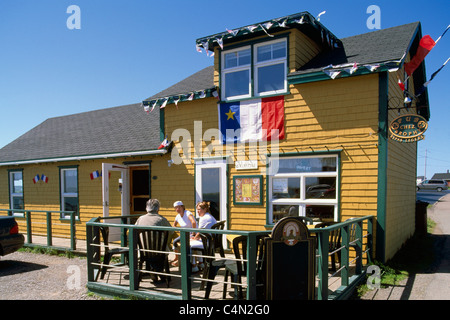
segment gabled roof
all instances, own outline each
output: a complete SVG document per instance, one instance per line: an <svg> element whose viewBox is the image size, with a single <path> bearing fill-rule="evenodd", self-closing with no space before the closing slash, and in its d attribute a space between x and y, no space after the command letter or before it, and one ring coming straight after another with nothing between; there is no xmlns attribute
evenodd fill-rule
<svg viewBox="0 0 450 320"><path fill-rule="evenodd" d="M353 36L341 39L343 46L334 50L321 53L314 58L295 72L291 74L292 76L321 71L328 66L332 65L335 66L348 64L369 65L380 63L387 63L392 62L391 67L398 67L403 61L405 53L408 51L413 39L418 31L420 24L419 22L412 23Z"/></svg>
<svg viewBox="0 0 450 320"><path fill-rule="evenodd" d="M133 104L48 119L4 147L0 151L0 165L28 162L47 162L55 159L62 160L66 158L93 158L116 154L146 152L157 149L160 144L160 132L159 111L155 112L151 116L147 116L141 104Z"/></svg>
<svg viewBox="0 0 450 320"><path fill-rule="evenodd" d="M450 180L450 173L448 172L446 173L435 173L432 178L433 179L437 179Z"/></svg>

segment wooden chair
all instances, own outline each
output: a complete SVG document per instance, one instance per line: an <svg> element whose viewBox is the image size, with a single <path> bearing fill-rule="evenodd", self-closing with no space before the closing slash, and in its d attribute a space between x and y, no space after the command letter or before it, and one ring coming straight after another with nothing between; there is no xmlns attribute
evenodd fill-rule
<svg viewBox="0 0 450 320"><path fill-rule="evenodd" d="M224 268L227 261L227 259L220 258L218 259L215 258L215 238L211 234L207 233L199 233L203 243L203 253L205 257L203 259L205 266L203 274L203 279L214 280L220 268ZM206 282L205 299L208 299L210 294L213 283L212 281L203 281L201 285L201 291L205 286Z"/></svg>
<svg viewBox="0 0 450 320"><path fill-rule="evenodd" d="M99 229L103 239L104 247L104 257L100 273L101 273L100 278L103 279L106 273L108 268L111 268L110 264L111 260L114 255L120 255L124 254L125 256L125 263L127 263L129 254L129 249L127 248L109 248L109 227L100 226Z"/></svg>
<svg viewBox="0 0 450 320"><path fill-rule="evenodd" d="M169 231L155 230L139 230L138 233L139 265L139 270L142 270L143 264L146 263L146 271L163 272L170 274L167 246L168 243ZM172 277L165 275L161 275L151 274L152 280L156 282L159 275L160 279L166 282L168 288ZM142 279L142 272L139 272L139 283Z"/></svg>
<svg viewBox="0 0 450 320"><path fill-rule="evenodd" d="M226 267L225 280L227 283L229 272L233 277L233 281L236 283L242 283L242 277L247 275L247 261L240 261L245 258L248 262L249 258L247 254L247 236L237 236L233 241L233 250L237 261L233 261L233 263L228 263L224 266ZM255 258L257 259L256 272L257 295L257 299L264 299L265 295L264 292L265 286L263 284L265 280L265 266L264 262L265 248L264 238L267 236L257 236L257 255ZM242 286L236 285L235 288L235 299L243 299L243 293ZM225 283L223 290L223 298L225 298L227 289L227 284Z"/></svg>
<svg viewBox="0 0 450 320"><path fill-rule="evenodd" d="M329 244L329 253L333 252L341 247L341 229L339 228L334 230L330 231ZM341 257L340 253L334 253L335 254L331 254L331 269L332 271L336 271L336 254L338 255L338 259L340 264L341 262ZM331 226L337 223L338 222L323 222L318 224L314 227L318 228L322 228L326 227Z"/></svg>

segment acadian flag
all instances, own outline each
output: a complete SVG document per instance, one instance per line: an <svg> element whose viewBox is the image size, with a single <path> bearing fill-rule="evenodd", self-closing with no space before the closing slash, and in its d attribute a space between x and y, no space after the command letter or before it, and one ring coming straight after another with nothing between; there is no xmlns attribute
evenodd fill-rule
<svg viewBox="0 0 450 320"><path fill-rule="evenodd" d="M412 74L422 62L425 58L428 53L432 50L436 43L435 42L429 35L425 35L419 42L419 46L415 55L408 63L405 63L405 70L409 77L410 76L413 75Z"/></svg>
<svg viewBox="0 0 450 320"><path fill-rule="evenodd" d="M39 175L37 174L33 179L33 183L36 184L40 179Z"/></svg>
<svg viewBox="0 0 450 320"><path fill-rule="evenodd" d="M43 182L48 183L48 177L43 174L42 173L41 179Z"/></svg>
<svg viewBox="0 0 450 320"><path fill-rule="evenodd" d="M222 136L222 143L228 143L267 140L267 141L275 139L279 140L284 139L284 96L278 96L252 100L218 104L219 126Z"/></svg>
<svg viewBox="0 0 450 320"><path fill-rule="evenodd" d="M101 176L99 172L98 171L97 169L96 171L95 171L91 173L90 172L90 176L91 180L95 179Z"/></svg>

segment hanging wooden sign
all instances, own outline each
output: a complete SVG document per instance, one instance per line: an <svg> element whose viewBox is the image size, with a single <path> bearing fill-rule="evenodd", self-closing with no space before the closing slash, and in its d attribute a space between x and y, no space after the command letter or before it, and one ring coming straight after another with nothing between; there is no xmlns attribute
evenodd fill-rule
<svg viewBox="0 0 450 320"><path fill-rule="evenodd" d="M396 118L392 121L389 127L389 138L395 141L406 143L416 142L425 139L424 132L428 129L428 124L426 119L419 115L413 114L406 114L408 115L403 115Z"/></svg>

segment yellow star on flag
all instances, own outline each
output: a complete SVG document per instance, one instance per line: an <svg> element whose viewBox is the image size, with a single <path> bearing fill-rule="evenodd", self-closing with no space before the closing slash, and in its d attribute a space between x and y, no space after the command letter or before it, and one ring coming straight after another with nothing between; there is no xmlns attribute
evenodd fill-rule
<svg viewBox="0 0 450 320"><path fill-rule="evenodd" d="M228 113L225 113L226 116L227 114L227 120L231 119L234 120L234 116L235 112L233 112L232 113L231 108Z"/></svg>

